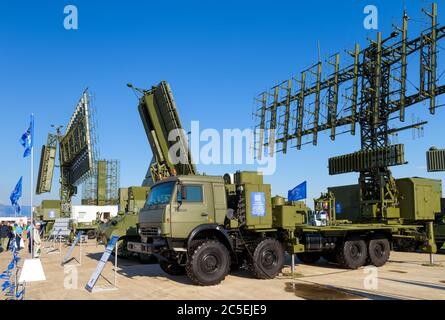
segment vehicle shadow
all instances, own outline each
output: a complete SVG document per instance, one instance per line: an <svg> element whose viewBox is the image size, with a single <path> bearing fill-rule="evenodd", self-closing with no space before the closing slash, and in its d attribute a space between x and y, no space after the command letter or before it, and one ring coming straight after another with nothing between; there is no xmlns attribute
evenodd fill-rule
<svg viewBox="0 0 445 320"><path fill-rule="evenodd" d="M140 277L164 278L170 280L183 284L191 285L192 283L190 279L185 275L180 275L176 276L170 275L166 273L162 270L158 264L152 264L148 265L140 264L133 264L131 265L118 265L118 274L129 278Z"/></svg>
<svg viewBox="0 0 445 320"><path fill-rule="evenodd" d="M401 283L418 286L424 287L432 289L443 290L445 290L445 286L432 283L426 283L428 282L409 280L393 279L385 278L381 277L380 279Z"/></svg>
<svg viewBox="0 0 445 320"><path fill-rule="evenodd" d="M118 267L129 266L138 265L157 264L157 261L153 261L152 263L141 263L136 257L122 258L118 257ZM93 260L100 261L102 257L103 253L99 252L97 253L89 253L85 256ZM108 261L109 261L113 263L115 258L113 254L109 257Z"/></svg>

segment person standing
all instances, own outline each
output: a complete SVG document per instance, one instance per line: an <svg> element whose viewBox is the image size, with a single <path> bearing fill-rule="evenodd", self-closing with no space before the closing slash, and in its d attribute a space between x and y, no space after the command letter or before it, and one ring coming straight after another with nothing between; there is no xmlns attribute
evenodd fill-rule
<svg viewBox="0 0 445 320"><path fill-rule="evenodd" d="M8 250L9 234L9 228L6 222L2 222L0 226L0 252L3 252Z"/></svg>
<svg viewBox="0 0 445 320"><path fill-rule="evenodd" d="M31 228L33 233L33 249L34 253L33 254L33 258L39 258L41 253L41 245L40 230L41 224L37 222L34 228Z"/></svg>
<svg viewBox="0 0 445 320"><path fill-rule="evenodd" d="M26 227L27 236L28 242L28 250L31 255L31 249L32 245L31 247L32 239L32 230L34 229L29 220L28 223Z"/></svg>
<svg viewBox="0 0 445 320"><path fill-rule="evenodd" d="M11 247L15 241L14 239L13 224L10 222L7 223L9 232L8 237L9 235L9 240L7 246L8 251L10 249L10 245Z"/></svg>
<svg viewBox="0 0 445 320"><path fill-rule="evenodd" d="M23 230L22 221L20 221L19 224L15 224L15 237L17 249L19 252L22 248L21 246L22 236Z"/></svg>

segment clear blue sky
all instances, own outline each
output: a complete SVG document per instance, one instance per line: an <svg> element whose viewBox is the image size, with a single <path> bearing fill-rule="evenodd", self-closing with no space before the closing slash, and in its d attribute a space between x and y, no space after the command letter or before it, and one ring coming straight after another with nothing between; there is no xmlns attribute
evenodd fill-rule
<svg viewBox="0 0 445 320"><path fill-rule="evenodd" d="M375 37L374 33L363 28L363 8L370 3L379 8L379 30L388 35L393 19L402 17L403 1L365 0L323 1L72 1L1 1L0 6L0 151L0 203L9 204L9 195L20 175L24 176L24 193L22 204L29 204L29 162L21 158L22 148L17 140L27 127L30 112L34 112L36 117L35 173L37 177L39 154L51 124L66 124L84 88L88 86L95 95L98 115L101 158L121 160L121 186L140 185L152 155L137 110L137 99L124 84L131 82L140 87L148 87L165 79L171 84L183 124L188 129L192 120L200 120L202 128L246 128L252 125L253 97L276 82L289 78L315 62L317 58L317 41L320 41L322 57L352 48L355 42L366 45L366 37ZM359 138L343 136L333 144L326 134L321 134L319 147L306 146L300 151L291 150L285 157L279 155L276 175L266 178L273 186L273 193L286 194L287 190L304 180L309 180L309 197L314 197L328 186L357 182L357 175L328 176L327 157L355 151L359 148ZM445 108L439 109L435 118L423 112L427 107L421 104L407 111L431 122L425 127L425 137L413 141L410 132L399 135L399 141L406 144L407 165L393 170L396 177L417 176L444 178L444 174L426 174L425 151L431 146L445 147L443 129ZM69 32L63 28L63 9L66 4L75 4L79 11L79 30ZM420 7L429 6L429 1L408 1L408 14L420 21ZM211 174L220 174L237 169L229 166L199 166L199 170ZM42 197L36 197L35 204L44 198L57 198L58 173L56 169L53 192ZM410 26L411 35L418 35L421 22L413 21ZM439 21L445 21L445 7L442 3L439 7ZM445 67L443 59L439 64L439 74ZM438 103L444 103L444 97L439 97Z"/></svg>

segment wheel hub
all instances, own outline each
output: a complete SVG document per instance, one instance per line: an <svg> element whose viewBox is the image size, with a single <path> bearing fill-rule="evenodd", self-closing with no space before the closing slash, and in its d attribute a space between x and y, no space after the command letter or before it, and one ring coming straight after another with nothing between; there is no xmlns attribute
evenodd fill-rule
<svg viewBox="0 0 445 320"><path fill-rule="evenodd" d="M208 254L203 257L201 265L202 265L202 269L206 272L210 273L213 272L218 269L219 261L217 257L215 255L211 254Z"/></svg>
<svg viewBox="0 0 445 320"><path fill-rule="evenodd" d="M374 252L375 256L380 258L381 257L384 255L384 249L382 245L383 244L377 244L374 248Z"/></svg>
<svg viewBox="0 0 445 320"><path fill-rule="evenodd" d="M360 258L361 254L361 250L359 246L358 245L355 245L351 246L351 251L350 249L351 257L355 259L356 259Z"/></svg>
<svg viewBox="0 0 445 320"><path fill-rule="evenodd" d="M269 268L275 265L277 261L277 257L273 251L268 250L263 252L261 262L264 267Z"/></svg>

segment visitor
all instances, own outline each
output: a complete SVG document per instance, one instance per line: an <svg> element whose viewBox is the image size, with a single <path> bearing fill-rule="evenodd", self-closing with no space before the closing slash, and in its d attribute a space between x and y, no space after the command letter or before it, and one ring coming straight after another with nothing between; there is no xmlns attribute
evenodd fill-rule
<svg viewBox="0 0 445 320"><path fill-rule="evenodd" d="M0 226L0 253L4 251L8 251L9 233L9 228L6 222L2 222Z"/></svg>
<svg viewBox="0 0 445 320"><path fill-rule="evenodd" d="M12 247L15 242L14 238L13 225L11 222L8 222L9 236L9 242L8 240L7 248L9 251L11 245Z"/></svg>
<svg viewBox="0 0 445 320"><path fill-rule="evenodd" d="M28 240L28 251L31 255L31 251L32 235L32 230L34 229L33 226L32 226L30 221L28 221L28 223L26 227L27 236Z"/></svg>
<svg viewBox="0 0 445 320"><path fill-rule="evenodd" d="M20 244L22 244L22 236L23 230L22 221L20 220L18 224L14 224L14 232L16 244L17 249L19 252L22 248L24 246Z"/></svg>
<svg viewBox="0 0 445 320"><path fill-rule="evenodd" d="M41 225L40 223L36 223L35 227L31 229L33 229L33 252L34 250L33 258L39 258L41 253L41 246L40 229Z"/></svg>

